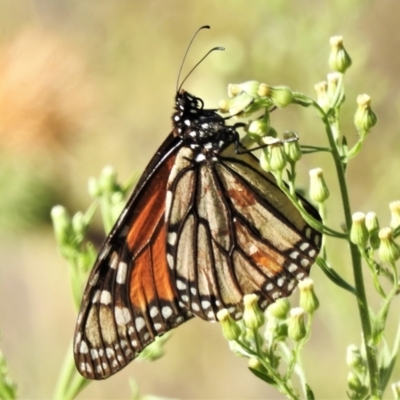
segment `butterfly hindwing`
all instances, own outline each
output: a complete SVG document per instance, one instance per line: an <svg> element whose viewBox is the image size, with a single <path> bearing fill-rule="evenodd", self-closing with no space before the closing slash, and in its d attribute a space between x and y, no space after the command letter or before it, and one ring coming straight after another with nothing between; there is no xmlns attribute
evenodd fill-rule
<svg viewBox="0 0 400 400"><path fill-rule="evenodd" d="M254 293L260 295L260 305L263 309L280 297L288 297L297 285L297 281L306 277L317 255L320 244L320 234L308 226L292 203L278 187L272 175L262 170L256 158L250 154L238 154L233 144L212 159L196 164L194 151L186 147L179 150L168 183L168 199L166 214L168 229L168 259L181 300L193 314L210 321L216 320L216 311L226 307L237 320L242 314L242 299L245 294ZM314 210L304 199L306 206ZM314 217L319 218L315 210Z"/></svg>

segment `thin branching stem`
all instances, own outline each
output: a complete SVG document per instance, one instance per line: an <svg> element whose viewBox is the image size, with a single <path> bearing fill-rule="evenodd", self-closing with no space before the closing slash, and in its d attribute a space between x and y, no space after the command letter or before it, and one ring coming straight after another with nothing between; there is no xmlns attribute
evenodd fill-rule
<svg viewBox="0 0 400 400"><path fill-rule="evenodd" d="M379 375L376 346L373 344L372 329L368 304L365 288L361 259L361 255L356 245L348 241L352 261L353 273L357 297L357 302L361 323L363 334L370 381L369 380L371 395L371 399L381 399L379 380ZM349 232L352 224L352 216L350 203L345 176L345 170L341 159L341 155L338 150L334 134L331 128L330 119L324 111L320 108L318 104L314 102L314 106L319 112L325 125L328 139L330 145L338 179L346 227Z"/></svg>

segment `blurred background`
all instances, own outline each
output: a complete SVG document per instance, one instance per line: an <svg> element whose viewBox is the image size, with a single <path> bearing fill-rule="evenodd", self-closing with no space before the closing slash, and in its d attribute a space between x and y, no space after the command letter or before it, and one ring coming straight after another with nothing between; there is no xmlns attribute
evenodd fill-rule
<svg viewBox="0 0 400 400"><path fill-rule="evenodd" d="M203 24L210 24L213 29L201 33L191 49L183 71L187 71L214 45L224 46L226 51L212 54L188 79L184 88L204 99L207 108L216 108L219 100L225 98L228 83L255 79L272 85L283 84L314 97L314 84L325 79L328 72L329 38L340 33L353 60L353 66L346 76L347 88L342 129L351 144L358 139L352 122L357 94L368 93L379 120L360 155L350 166L348 172L353 211L376 211L383 226L389 224L388 202L400 199L399 177L400 37L398 26L400 3L389 0L348 0L293 2L254 0L210 1L148 0L144 2L124 0L90 2L50 0L0 0L0 313L1 349L7 359L11 375L18 385L20 398L50 398L53 392L62 361L72 339L77 311L73 308L67 265L58 252L49 218L50 208L56 204L63 204L73 213L87 208L91 201L87 191L88 177L97 176L104 165L114 165L123 181L142 170L170 130L176 79L184 52L194 31ZM242 399L283 398L247 372L247 363L230 352L218 325L193 320L178 329L168 343L166 356L154 363L133 363L108 381L91 383L78 398L108 399L129 398L128 378L134 377L142 394L187 399ZM360 344L360 329L355 301L329 281L315 266L312 274L321 303L310 342L304 354L304 362L310 384L317 398L336 399L345 397L347 370L345 359L347 344ZM279 131L296 130L302 143L324 145L325 138L322 124L310 110L293 107L273 114L273 124ZM322 167L332 194L329 204L329 222L337 229L342 222L332 163L323 156L305 156L299 166L299 183L307 186L309 168ZM333 265L352 282L350 266L343 247L331 248ZM398 310L392 310L389 341L398 321ZM400 370L397 366L394 376L398 381ZM97 221L98 235L103 234Z"/></svg>

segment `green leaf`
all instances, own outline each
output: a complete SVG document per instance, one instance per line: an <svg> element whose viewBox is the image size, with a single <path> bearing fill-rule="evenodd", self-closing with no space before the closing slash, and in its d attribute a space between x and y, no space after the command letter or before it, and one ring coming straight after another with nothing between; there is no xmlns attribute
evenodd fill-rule
<svg viewBox="0 0 400 400"><path fill-rule="evenodd" d="M271 377L270 376L263 373L256 369L249 367L247 368L256 376L260 379L269 384L275 386L277 385L276 381Z"/></svg>
<svg viewBox="0 0 400 400"><path fill-rule="evenodd" d="M389 348L386 342L387 341L383 341L383 347L380 353L379 364L380 387L383 394L389 381L396 361L397 354L392 356Z"/></svg>
<svg viewBox="0 0 400 400"><path fill-rule="evenodd" d="M325 260L319 257L318 257L316 261L317 264L331 281L340 287L346 290L355 295L356 295L356 292L354 287L352 286L347 282L332 268L331 268Z"/></svg>
<svg viewBox="0 0 400 400"><path fill-rule="evenodd" d="M315 397L312 390L308 384L306 384L306 392L307 400L315 400Z"/></svg>

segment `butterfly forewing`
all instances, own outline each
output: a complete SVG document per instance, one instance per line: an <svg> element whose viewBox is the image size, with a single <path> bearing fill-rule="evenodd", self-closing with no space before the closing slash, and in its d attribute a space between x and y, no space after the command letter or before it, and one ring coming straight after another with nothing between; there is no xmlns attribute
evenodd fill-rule
<svg viewBox="0 0 400 400"><path fill-rule="evenodd" d="M169 137L160 150L168 143L169 153L165 151L158 152L149 165L149 171L138 184L125 210L102 248L85 290L77 325L74 343L74 352L77 368L83 376L93 379L103 379L120 370L135 357L158 336L186 321L192 316L187 309L179 306L175 288L170 279L166 257L166 238L165 211L166 183L175 158L175 149L179 142Z"/></svg>

